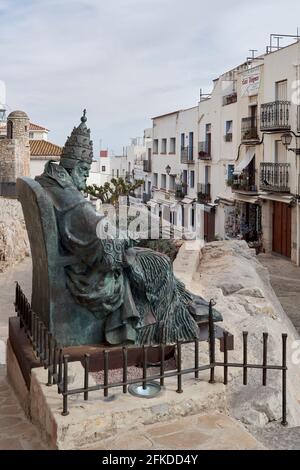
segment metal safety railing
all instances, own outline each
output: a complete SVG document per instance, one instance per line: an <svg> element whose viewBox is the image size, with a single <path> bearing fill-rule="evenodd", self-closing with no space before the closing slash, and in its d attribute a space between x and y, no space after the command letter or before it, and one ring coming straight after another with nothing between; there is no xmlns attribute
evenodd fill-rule
<svg viewBox="0 0 300 470"><path fill-rule="evenodd" d="M229 361L228 353L229 349L228 343L229 333L224 330L223 339L223 361L216 361L216 342L215 327L213 319L213 301L209 302L208 343L209 363L203 365L199 364L199 340L194 340L194 367L182 368L182 346L188 342L178 342L174 345L176 353L176 368L168 371L165 366L165 348L171 345L161 344L157 345L160 357L159 372L153 375L148 375L148 351L151 346L142 346L142 378L128 379L128 355L129 347L122 347L122 380L118 382L109 382L110 360L110 355L113 351L108 348L103 351L103 367L98 369L103 371L103 383L89 386L90 354L83 354L80 360L84 369L84 376L82 388L69 389L68 376L68 365L71 357L64 353L64 349L59 346L51 334L35 312L33 312L29 303L19 284L16 282L16 292L15 309L20 319L20 327L25 331L34 351L42 366L48 370L48 387L56 383L59 394L63 396L62 411L62 416L69 415L69 408L68 399L70 395L83 394L84 400L88 400L89 394L95 391L103 391L104 397L108 397L109 390L120 387L125 395L128 391L129 385L142 383L144 389L148 383L157 380L163 387L167 378L177 377L177 393L183 393L183 377L192 373L197 380L201 371L210 370L210 376L209 383L215 383L215 369L219 367L223 368L223 384L228 385L228 368L241 368L243 372L243 385L248 385L248 370L253 369L260 369L262 373L262 385L267 386L267 370L277 370L282 372L282 414L281 425L287 425L287 334L282 334L282 361L280 365L273 365L268 363L268 333L263 333L263 340L262 363L248 363L248 332L243 332L243 347L242 362L238 363Z"/></svg>

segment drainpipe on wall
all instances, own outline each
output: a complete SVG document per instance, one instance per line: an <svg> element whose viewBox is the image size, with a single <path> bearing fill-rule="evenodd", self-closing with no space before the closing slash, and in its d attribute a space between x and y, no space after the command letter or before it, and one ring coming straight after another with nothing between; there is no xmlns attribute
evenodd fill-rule
<svg viewBox="0 0 300 470"><path fill-rule="evenodd" d="M296 262L297 266L300 266L300 205L298 200L297 205L297 251Z"/></svg>

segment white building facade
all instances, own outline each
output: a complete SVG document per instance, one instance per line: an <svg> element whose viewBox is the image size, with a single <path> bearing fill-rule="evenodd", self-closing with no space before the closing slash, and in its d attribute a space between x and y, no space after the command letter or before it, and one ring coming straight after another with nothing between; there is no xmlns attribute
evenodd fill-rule
<svg viewBox="0 0 300 470"><path fill-rule="evenodd" d="M275 47L269 49L266 54L252 59L223 74L213 82L213 89L210 95L201 96L197 107L176 111L153 118L152 139L146 146L144 163L146 194L152 199L147 203L161 213L161 206L167 207L167 213L161 215L175 225L184 225L192 229L195 223L195 211L200 204L203 210L203 234L205 240L210 241L216 238L242 238L258 250L279 253L300 265L300 162L300 41L283 48Z"/></svg>

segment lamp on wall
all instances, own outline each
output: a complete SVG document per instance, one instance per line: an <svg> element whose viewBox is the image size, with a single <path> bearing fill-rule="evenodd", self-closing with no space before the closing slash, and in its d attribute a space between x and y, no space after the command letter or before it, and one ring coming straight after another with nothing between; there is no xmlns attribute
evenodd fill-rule
<svg viewBox="0 0 300 470"><path fill-rule="evenodd" d="M171 169L171 168L168 164L165 168L167 175L170 175Z"/></svg>
<svg viewBox="0 0 300 470"><path fill-rule="evenodd" d="M292 134L289 132L285 132L287 133L282 134L281 139L283 145L287 148L288 148L291 143L292 139Z"/></svg>
<svg viewBox="0 0 300 470"><path fill-rule="evenodd" d="M281 139L282 143L284 146L288 151L293 151L296 155L300 155L300 148L289 148L290 145L292 141L293 135L296 137L296 141L297 143L297 138L298 136L292 131L290 132L286 132L282 134Z"/></svg>

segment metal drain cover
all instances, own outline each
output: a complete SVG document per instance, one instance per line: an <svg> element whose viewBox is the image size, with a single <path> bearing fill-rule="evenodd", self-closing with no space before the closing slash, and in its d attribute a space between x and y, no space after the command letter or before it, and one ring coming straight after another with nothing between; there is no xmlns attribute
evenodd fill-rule
<svg viewBox="0 0 300 470"><path fill-rule="evenodd" d="M149 382L146 384L146 388L143 388L143 384L131 384L128 388L129 393L130 393L135 396L145 398L152 398L158 395L161 390L161 386L157 383L153 382Z"/></svg>

